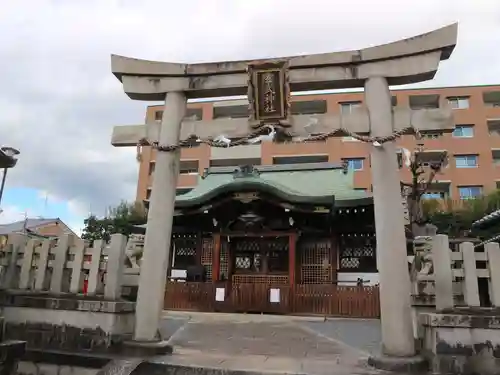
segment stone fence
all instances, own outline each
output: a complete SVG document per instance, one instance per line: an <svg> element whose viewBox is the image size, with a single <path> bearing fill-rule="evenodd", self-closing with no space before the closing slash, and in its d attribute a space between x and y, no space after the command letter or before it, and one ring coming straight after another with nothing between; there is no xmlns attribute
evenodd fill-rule
<svg viewBox="0 0 500 375"><path fill-rule="evenodd" d="M472 242L461 242L455 250L451 250L448 235L437 235L426 239L417 239L415 249L423 250L418 255L423 265L414 279L413 307L415 332L422 354L430 361L432 373L474 374L497 374L500 367L500 248L499 243L487 243L479 252Z"/></svg>
<svg viewBox="0 0 500 375"><path fill-rule="evenodd" d="M73 235L64 235L56 239L30 239L21 234L13 234L8 237L8 243L0 249L0 288L5 289L54 294L68 293L73 294L80 294L84 293L88 296L100 296L107 300L118 300L121 296L124 283L137 284L136 276L138 270L125 269L125 263L127 239L125 235L117 234L112 235L110 243L100 240L95 240L91 245Z"/></svg>
<svg viewBox="0 0 500 375"><path fill-rule="evenodd" d="M484 251L478 251L472 242L463 242L457 246L455 251L450 249L448 235L436 235L429 240L430 252L423 256L423 263L422 270L417 274L414 284L413 297L414 305L427 306L434 306L439 311L456 307L478 307L482 306L500 307L500 247L498 243L489 243L484 245ZM480 291L480 285L485 287Z"/></svg>
<svg viewBox="0 0 500 375"><path fill-rule="evenodd" d="M98 239L91 244L70 234L48 239L31 238L23 234L10 234L5 245L0 246L0 303L2 318L0 329L5 340L21 340L26 342L27 351L23 361L36 363L41 358L45 359L52 355L58 360L64 357L66 361L76 356L85 364L91 354L107 356L122 352L125 344L132 339L135 319L135 302L125 300L122 295L127 282L137 285L139 269L127 268L125 264L127 253L127 237L121 234L113 234L109 243ZM81 353L85 353L85 357L79 358Z"/></svg>

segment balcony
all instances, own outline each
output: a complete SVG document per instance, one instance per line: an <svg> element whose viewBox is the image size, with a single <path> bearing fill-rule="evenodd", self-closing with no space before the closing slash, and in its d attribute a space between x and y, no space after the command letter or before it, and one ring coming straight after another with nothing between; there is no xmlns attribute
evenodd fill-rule
<svg viewBox="0 0 500 375"><path fill-rule="evenodd" d="M327 100L307 100L305 101L292 101L291 104L290 110L293 116L294 115L318 114L323 114L327 112Z"/></svg>
<svg viewBox="0 0 500 375"><path fill-rule="evenodd" d="M488 119L487 122L488 131L490 136L490 144L492 148L496 149L500 149L500 118L495 118L491 119Z"/></svg>
<svg viewBox="0 0 500 375"><path fill-rule="evenodd" d="M434 163L437 163L441 161L446 150L424 150L426 151L419 152L417 153L416 158L418 161L422 163L422 165L428 167Z"/></svg>
<svg viewBox="0 0 500 375"><path fill-rule="evenodd" d="M317 155L303 155L283 156L279 156L273 157L273 164L281 165L286 164L300 164L319 163L323 163L328 162L328 155L321 155L315 154Z"/></svg>
<svg viewBox="0 0 500 375"><path fill-rule="evenodd" d="M224 148L226 147L211 147L210 152L210 160L233 159L261 159L261 144L256 145L246 145Z"/></svg>
<svg viewBox="0 0 500 375"><path fill-rule="evenodd" d="M410 95L409 100L410 108L414 110L425 109L434 109L439 108L440 95L434 94L432 95Z"/></svg>
<svg viewBox="0 0 500 375"><path fill-rule="evenodd" d="M487 123L488 129L490 136L500 136L500 118L495 118L497 119L487 119Z"/></svg>
<svg viewBox="0 0 500 375"><path fill-rule="evenodd" d="M500 167L500 149L492 149L491 152L493 161L493 165L496 167Z"/></svg>
<svg viewBox="0 0 500 375"><path fill-rule="evenodd" d="M226 119L241 118L245 118L249 116L248 100L244 99L239 100L228 100L215 102L213 105L213 119Z"/></svg>
<svg viewBox="0 0 500 375"><path fill-rule="evenodd" d="M450 191L451 181L443 180L439 180L430 184L428 191L424 194L422 198L425 199L447 199L449 198L451 193Z"/></svg>
<svg viewBox="0 0 500 375"><path fill-rule="evenodd" d="M500 91L491 91L487 92L483 92L483 101L485 106L490 107L500 108Z"/></svg>
<svg viewBox="0 0 500 375"><path fill-rule="evenodd" d="M203 112L202 108L187 108L186 111L184 119L186 120L201 121L203 116ZM162 119L164 110L159 110L154 113L155 122L156 121L160 122Z"/></svg>
<svg viewBox="0 0 500 375"><path fill-rule="evenodd" d="M222 159L210 160L210 167L235 167L245 165L261 165L261 159L260 157L258 158L235 158L231 159L231 158Z"/></svg>
<svg viewBox="0 0 500 375"><path fill-rule="evenodd" d="M496 148L491 150L492 161L493 169L493 176L495 180L499 180L500 182L500 148ZM498 181L497 184L498 186Z"/></svg>

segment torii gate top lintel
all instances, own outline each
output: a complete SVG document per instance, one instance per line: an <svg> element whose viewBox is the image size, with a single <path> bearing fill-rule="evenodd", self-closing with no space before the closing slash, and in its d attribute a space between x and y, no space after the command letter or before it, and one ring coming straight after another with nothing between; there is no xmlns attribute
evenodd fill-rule
<svg viewBox="0 0 500 375"><path fill-rule="evenodd" d="M390 86L420 82L432 79L437 70L440 61L449 58L456 44L458 28L456 23L433 31L410 38L383 45L358 50L250 61L235 61L191 64L151 61L111 55L112 72L123 84L125 91L131 99L155 101L164 100L166 92L183 90L188 98L226 96L247 94L248 78L247 71L249 65L265 63L269 61L286 61L290 73L289 82L291 91L302 91L359 87L363 87L366 79L374 75L385 76Z"/></svg>

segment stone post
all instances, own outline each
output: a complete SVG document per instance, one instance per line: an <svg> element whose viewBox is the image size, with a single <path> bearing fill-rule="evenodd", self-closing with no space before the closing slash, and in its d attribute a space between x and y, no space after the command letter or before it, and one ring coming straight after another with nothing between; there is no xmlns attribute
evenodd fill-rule
<svg viewBox="0 0 500 375"><path fill-rule="evenodd" d="M488 260L488 267L490 275L490 296L491 302L494 307L500 307L500 247L498 243L494 242L485 245L485 250L487 254Z"/></svg>
<svg viewBox="0 0 500 375"><path fill-rule="evenodd" d="M472 242L465 242L460 244L459 249L463 256L464 282L463 284L465 301L466 305L472 307L479 307L480 305L479 291L474 246ZM453 276L451 268L451 257L449 261L450 266L448 267L450 271L446 274L450 277L451 293L453 295ZM436 290L436 307L438 307L437 292L437 287ZM453 296L451 297L451 306L445 306L448 307L453 307ZM445 250L450 254L449 247Z"/></svg>
<svg viewBox="0 0 500 375"><path fill-rule="evenodd" d="M453 275L451 265L451 252L449 246L449 240L447 235L440 234L433 237L432 244L432 256L434 271L436 308L438 312L449 308L453 308L454 304L453 295Z"/></svg>
<svg viewBox="0 0 500 375"><path fill-rule="evenodd" d="M156 164L152 188L143 255L139 280L138 294L136 306L135 341L155 341L163 308L166 277L170 248L176 190L179 171L180 155L180 149L172 152L156 152ZM180 136L181 123L185 113L187 102L183 92L169 92L166 97L159 139L159 145L175 145L179 142Z"/></svg>
<svg viewBox="0 0 500 375"><path fill-rule="evenodd" d="M121 298L124 269L125 267L125 253L127 241L127 237L118 233L111 236L109 253L107 262L106 277L106 283L104 289L104 294L105 298L113 300Z"/></svg>
<svg viewBox="0 0 500 375"><path fill-rule="evenodd" d="M371 161L377 244L377 261L380 278L380 290L382 349L384 355L398 357L411 357L415 355L415 347L411 311L410 280L408 266L403 211L401 200L400 181L395 142L388 142L379 147L372 146ZM386 136L393 133L393 121L391 97L387 81L382 77L373 77L365 80L365 97L369 115L371 136Z"/></svg>

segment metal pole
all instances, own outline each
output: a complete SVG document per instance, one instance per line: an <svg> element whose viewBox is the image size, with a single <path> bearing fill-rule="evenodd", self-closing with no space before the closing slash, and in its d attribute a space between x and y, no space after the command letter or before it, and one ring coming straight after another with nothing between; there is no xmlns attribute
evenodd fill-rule
<svg viewBox="0 0 500 375"><path fill-rule="evenodd" d="M5 184L6 180L7 173L8 169L6 168L4 168L2 180L0 188L0 204L2 199Z"/></svg>

